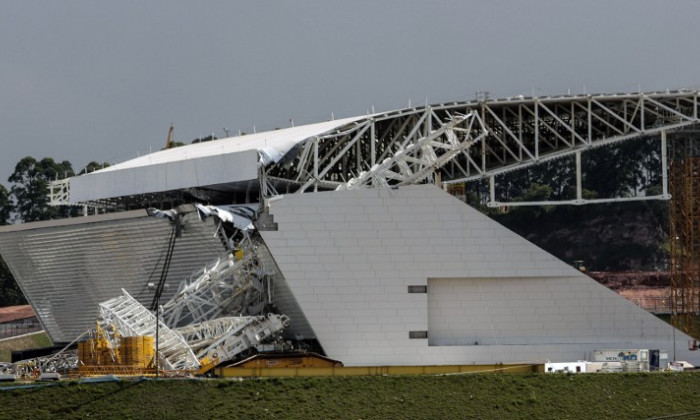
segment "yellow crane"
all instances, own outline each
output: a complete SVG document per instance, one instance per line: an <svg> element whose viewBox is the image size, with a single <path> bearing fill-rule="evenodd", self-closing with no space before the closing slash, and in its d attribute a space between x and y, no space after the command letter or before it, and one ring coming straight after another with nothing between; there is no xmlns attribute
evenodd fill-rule
<svg viewBox="0 0 700 420"><path fill-rule="evenodd" d="M174 129L174 127L172 123L171 123L169 127L166 143L166 145L165 149L169 149L171 145L172 134Z"/></svg>

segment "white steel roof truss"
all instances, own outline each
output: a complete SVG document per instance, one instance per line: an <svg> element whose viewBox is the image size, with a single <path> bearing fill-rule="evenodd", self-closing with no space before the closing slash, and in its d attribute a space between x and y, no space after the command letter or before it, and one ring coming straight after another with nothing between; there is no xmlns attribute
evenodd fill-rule
<svg viewBox="0 0 700 420"><path fill-rule="evenodd" d="M251 306L256 304L263 299L266 291L260 280L265 274L254 250L250 248L241 260L234 262L232 254L220 257L195 279L183 282L178 293L169 301L163 305L163 317L168 325L176 327L184 323L198 323L213 319L225 312L238 314L247 312Z"/></svg>
<svg viewBox="0 0 700 420"><path fill-rule="evenodd" d="M98 321L104 330L116 328L120 336L156 336L156 316L147 309L122 289L122 295L99 304L100 316ZM162 360L163 368L170 370L187 370L198 369L200 365L196 357L181 335L167 327L162 319L158 319L158 328L159 356ZM115 348L116 343L112 343Z"/></svg>
<svg viewBox="0 0 700 420"><path fill-rule="evenodd" d="M698 123L698 91L681 90L672 92L590 95L565 95L553 97L517 97L493 100L445 103L433 106L417 107L353 118L334 124L324 123L258 135L239 150L234 147L227 149L233 154L266 146L263 141L267 135L280 139L278 154L287 153L278 160L263 163L261 178L265 185L272 179L278 188L280 183L286 183L288 191L307 191L310 187L331 189L374 170L376 165L406 153L411 145L428 136L455 113L468 114L472 111L489 133L483 137L476 127L467 137L483 141L479 150L468 148L452 156L453 164L444 169L445 174L457 171L458 179L443 177L443 182L461 182L501 173L611 143L688 126ZM406 154L419 161L404 158L396 159L390 170L393 178L413 179L422 167L435 165L435 158L443 157L446 149L431 144L432 151L422 148ZM165 162L177 162L191 156L214 156L212 145L190 145L188 150L158 154L158 158ZM70 200L71 190L56 183L53 196L58 203ZM118 165L119 170L148 166L144 158ZM129 197L108 197L116 203ZM271 183L265 194L275 194ZM453 132L461 134L462 126L454 128ZM97 173L110 172L106 169Z"/></svg>
<svg viewBox="0 0 700 420"><path fill-rule="evenodd" d="M592 102L599 106L602 109L608 113L612 117L624 124L627 128L637 132L641 131L629 121L622 117L616 112L612 111L611 109L607 107L599 101L595 99L592 99ZM622 130L624 131L616 130L621 134L627 133L627 130Z"/></svg>
<svg viewBox="0 0 700 420"><path fill-rule="evenodd" d="M184 338L191 348L196 352L202 348L209 345L224 335L234 331L238 331L248 325L253 317L224 317L182 327L176 329Z"/></svg>
<svg viewBox="0 0 700 420"><path fill-rule="evenodd" d="M343 158L344 154L354 145L369 128L371 124L365 124L341 150L327 164L322 171L318 173L319 178L325 176L338 161ZM305 191L316 181L313 179L309 179L300 189L301 193Z"/></svg>
<svg viewBox="0 0 700 420"><path fill-rule="evenodd" d="M281 332L289 323L289 318L285 315L269 314L266 316L244 317L229 331L211 343L205 348L198 350L197 355L201 360L207 361L213 366L232 359L244 351L259 344Z"/></svg>
<svg viewBox="0 0 700 420"><path fill-rule="evenodd" d="M546 111L553 118L564 128L571 133L573 137L570 142L561 137L562 141L570 147L575 147L575 140L573 139L578 139L583 145L587 144L586 140L578 134L575 130L570 124L565 122L555 113L548 107L540 102L540 107Z"/></svg>
<svg viewBox="0 0 700 420"><path fill-rule="evenodd" d="M350 189L363 187L369 185L371 181L383 185L388 185L388 179L399 181L399 185L403 185L420 182L427 177L436 169L448 162L452 157L481 139L486 135L482 125L483 134L475 139L470 138L472 124L479 119L474 112L464 116L457 116L451 121L442 124L440 128L423 137L416 138L414 143L408 145L402 150L394 154L393 158L387 158L380 164L352 179L345 185L338 187L338 189ZM460 142L455 132L457 127L466 121L469 129L460 131L464 139ZM445 151L439 156L435 151L439 149ZM411 168L408 164L415 164L415 169ZM413 134L417 132L414 126Z"/></svg>
<svg viewBox="0 0 700 420"><path fill-rule="evenodd" d="M518 161L522 160L522 152L525 152L529 158L534 160L534 156L523 143L521 138L515 135L505 123L502 119L498 117L494 111L490 107L486 106L485 108L494 119L502 128L516 143L519 147L520 154L517 156L513 155Z"/></svg>

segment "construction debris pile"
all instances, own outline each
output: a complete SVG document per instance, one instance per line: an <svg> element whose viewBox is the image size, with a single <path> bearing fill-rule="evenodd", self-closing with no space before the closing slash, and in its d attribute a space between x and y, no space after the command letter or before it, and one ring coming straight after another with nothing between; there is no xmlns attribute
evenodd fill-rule
<svg viewBox="0 0 700 420"><path fill-rule="evenodd" d="M255 231L251 223L234 223L234 217L224 209L215 209L198 206L201 217L216 216L220 224L229 223L235 225L231 235L227 236L223 228L219 231L230 246L230 251L218 257L180 283L178 290L170 300L161 305L158 300L166 276L162 275L156 291L153 308L147 308L122 288L122 295L100 303L96 329L89 340L79 343L79 373L83 375L108 373L146 374L155 370L168 374L205 374L221 363L245 356L262 344L279 339L281 333L290 323L286 315L272 313L272 282L259 258L258 247L265 246L253 237ZM170 217L173 221L174 231L178 226L178 211L154 212L155 217Z"/></svg>

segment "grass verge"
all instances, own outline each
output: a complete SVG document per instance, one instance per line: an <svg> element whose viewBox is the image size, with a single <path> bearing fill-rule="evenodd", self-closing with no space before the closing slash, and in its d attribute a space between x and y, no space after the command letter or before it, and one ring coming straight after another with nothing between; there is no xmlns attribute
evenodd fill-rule
<svg viewBox="0 0 700 420"><path fill-rule="evenodd" d="M52 343L48 336L45 332L37 332L37 333L25 335L18 338L11 338L0 341L0 362L11 362L11 353L13 350L34 349L52 346Z"/></svg>
<svg viewBox="0 0 700 420"><path fill-rule="evenodd" d="M242 380L140 380L93 384L62 382L56 385L28 389L0 391L0 405L2 418L151 418L282 418L286 419L333 418L373 419L378 418L477 418L481 419L528 418L548 419L649 418L681 414L695 413L693 418L700 417L700 375L688 373L678 374L655 373L651 374L523 375L481 374L447 376L287 378L275 378Z"/></svg>

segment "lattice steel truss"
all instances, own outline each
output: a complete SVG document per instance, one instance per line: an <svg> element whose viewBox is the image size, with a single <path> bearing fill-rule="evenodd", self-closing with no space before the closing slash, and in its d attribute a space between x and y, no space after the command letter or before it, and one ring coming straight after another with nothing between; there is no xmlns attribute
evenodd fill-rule
<svg viewBox="0 0 700 420"><path fill-rule="evenodd" d="M443 183L458 183L496 175L537 163L581 152L588 149L643 136L652 136L698 123L698 91L674 91L631 94L593 95L529 98L521 97L426 106L373 115L320 136L315 136L300 143L278 162L262 169L263 195L368 186L400 185L435 180L434 173Z"/></svg>
<svg viewBox="0 0 700 420"><path fill-rule="evenodd" d="M258 185L255 180L240 181L246 184L246 199L257 195L261 198L287 193L369 187L382 187L430 182L451 184L493 177L502 173L612 143L644 136L652 136L697 124L700 92L695 89L660 92L580 95L548 97L515 97L493 100L484 98L475 101L443 103L372 114L317 135L302 139L276 163L264 158L264 151L260 150ZM113 197L94 203L71 203L70 183L55 180L50 189L50 204L55 205L85 205L116 208L132 208L170 200L175 203L196 200L230 202L236 195L212 186L203 186L131 196ZM579 184L577 199L569 204L583 204Z"/></svg>
<svg viewBox="0 0 700 420"><path fill-rule="evenodd" d="M202 364L201 373L205 372L222 362L231 360L243 353L269 339L278 335L289 323L289 319L286 315L268 314L264 316L228 317L215 319L177 329L185 338Z"/></svg>
<svg viewBox="0 0 700 420"><path fill-rule="evenodd" d="M98 323L104 331L123 336L156 336L156 316L122 289L122 296L116 297L107 301L100 303ZM160 318L158 332L160 365L169 370L194 370L200 368L200 364L192 350L186 342L181 334L171 329ZM117 347L119 337L115 335L109 335L108 339L112 344L112 348Z"/></svg>
<svg viewBox="0 0 700 420"><path fill-rule="evenodd" d="M214 319L225 314L240 315L255 315L261 312L270 297L270 281L263 266L260 262L254 248L245 249L241 258L236 260L233 253L228 253L217 258L195 273L188 279L182 282L177 293L167 302L163 305L162 316L166 324L173 328Z"/></svg>

